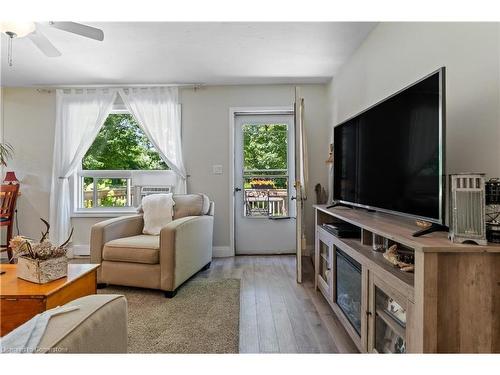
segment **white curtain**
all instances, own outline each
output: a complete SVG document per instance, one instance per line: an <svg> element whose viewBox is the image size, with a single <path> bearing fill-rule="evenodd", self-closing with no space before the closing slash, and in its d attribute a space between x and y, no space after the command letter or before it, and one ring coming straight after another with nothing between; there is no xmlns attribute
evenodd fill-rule
<svg viewBox="0 0 500 375"><path fill-rule="evenodd" d="M183 161L181 139L181 108L178 102L178 87L152 87L150 88L140 88L120 89L120 94L126 106L144 131L146 135L158 151L165 162L177 176L177 182L174 188L175 193L186 194L186 173Z"/></svg>
<svg viewBox="0 0 500 375"><path fill-rule="evenodd" d="M56 90L56 119L52 177L52 186L50 196L50 222L51 226L50 235L51 240L57 245L65 241L70 232L71 208L71 199L69 179L76 171L81 163L83 157L91 145L111 110L118 91L114 89L73 89L71 90Z"/></svg>

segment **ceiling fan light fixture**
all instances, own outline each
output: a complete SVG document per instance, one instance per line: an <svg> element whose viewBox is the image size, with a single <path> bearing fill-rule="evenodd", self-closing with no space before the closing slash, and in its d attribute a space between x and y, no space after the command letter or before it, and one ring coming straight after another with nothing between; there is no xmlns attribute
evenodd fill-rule
<svg viewBox="0 0 500 375"><path fill-rule="evenodd" d="M9 22L0 22L0 31L5 33L11 37L17 37L19 38L24 37L33 32L34 32L36 27L34 22L15 22L11 21Z"/></svg>

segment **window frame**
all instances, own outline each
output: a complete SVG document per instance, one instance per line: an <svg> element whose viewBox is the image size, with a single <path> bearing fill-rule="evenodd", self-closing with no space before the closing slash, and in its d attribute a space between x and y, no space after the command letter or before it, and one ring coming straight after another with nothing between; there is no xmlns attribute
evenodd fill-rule
<svg viewBox="0 0 500 375"><path fill-rule="evenodd" d="M85 170L79 169L77 176L78 181L77 182L77 205L78 211L84 212L88 212L92 211L97 212L111 212L115 211L118 212L135 210L134 202L132 200L132 190L134 187L132 184L132 172L128 170ZM95 206L97 199L97 180L100 179L111 179L110 178L127 180L127 202L131 205L122 207L101 207ZM84 196L83 185L83 179L87 177L94 179L94 191L93 189L94 197L94 207L88 208L83 207Z"/></svg>
<svg viewBox="0 0 500 375"><path fill-rule="evenodd" d="M173 173L170 169L162 170L83 170L80 162L78 170L71 178L71 182L73 194L72 205L72 217L115 217L137 213L137 208L132 200L132 191L137 187L133 183L134 176L143 173L152 174L159 173ZM130 206L120 207L101 207L83 208L83 180L86 176L94 179L94 187L97 179L112 178L127 179L127 193ZM113 108L108 115L119 114L133 114L122 104L114 104ZM94 188L94 198L97 193L96 189Z"/></svg>

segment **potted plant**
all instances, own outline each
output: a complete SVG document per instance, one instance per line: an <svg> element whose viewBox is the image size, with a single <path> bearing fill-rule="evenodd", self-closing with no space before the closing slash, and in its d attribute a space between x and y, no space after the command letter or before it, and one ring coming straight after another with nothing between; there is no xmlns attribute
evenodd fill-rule
<svg viewBox="0 0 500 375"><path fill-rule="evenodd" d="M12 158L13 156L14 150L12 146L8 143L0 143L0 165L7 166L7 160Z"/></svg>
<svg viewBox="0 0 500 375"><path fill-rule="evenodd" d="M41 241L37 242L33 241L20 236L16 236L10 241L10 245L13 251L14 257L17 258L17 277L32 282L42 284L67 276L67 269L68 261L66 255L67 249L67 245L70 241L74 230L72 229L68 239L61 245L55 246L47 239L50 227L49 223L43 219L41 219L46 226L46 231L42 233Z"/></svg>

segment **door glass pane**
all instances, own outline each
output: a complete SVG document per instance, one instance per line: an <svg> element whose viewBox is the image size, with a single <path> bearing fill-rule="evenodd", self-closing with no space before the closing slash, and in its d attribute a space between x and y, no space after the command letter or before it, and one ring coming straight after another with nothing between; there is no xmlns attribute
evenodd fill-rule
<svg viewBox="0 0 500 375"><path fill-rule="evenodd" d="M388 314L394 319L401 325L405 328L406 322L406 310L401 307L401 305L387 295L380 289L376 287L376 307L378 311L383 311Z"/></svg>
<svg viewBox="0 0 500 375"><path fill-rule="evenodd" d="M128 183L129 179L119 178L102 178L97 180L97 207L124 207L132 205L129 201L128 192Z"/></svg>
<svg viewBox="0 0 500 375"><path fill-rule="evenodd" d="M406 310L399 304L395 300L391 298L376 286L375 301L376 308L375 321L375 349L380 353L406 353L406 344L405 340L406 334Z"/></svg>
<svg viewBox="0 0 500 375"><path fill-rule="evenodd" d="M243 160L244 196L243 215L247 217L289 216L289 210L288 206L289 188L288 163L288 124L270 124L244 124L242 128L243 136Z"/></svg>
<svg viewBox="0 0 500 375"><path fill-rule="evenodd" d="M320 240L319 243L320 248L319 253L320 254L319 261L319 274L322 279L329 285L331 280L331 262L330 255L329 246Z"/></svg>

